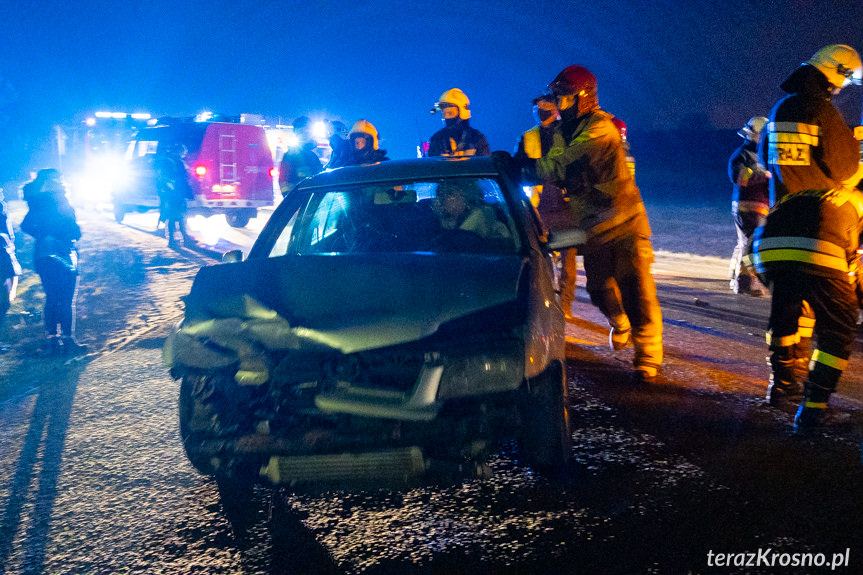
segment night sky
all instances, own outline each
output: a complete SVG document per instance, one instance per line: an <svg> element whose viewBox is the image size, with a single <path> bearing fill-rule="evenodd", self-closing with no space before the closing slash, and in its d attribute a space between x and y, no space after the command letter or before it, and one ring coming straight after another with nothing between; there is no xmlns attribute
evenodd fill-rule
<svg viewBox="0 0 863 575"><path fill-rule="evenodd" d="M699 127L720 129L739 128L751 115L765 114L781 94L777 85L798 65L825 44L845 43L863 51L863 0L791 0L764 2L735 0L571 1L346 2L210 0L203 2L72 0L4 0L0 31L0 133L4 143L4 166L34 161L21 151L46 138L53 123L74 123L97 109L150 112L155 115L192 115L203 110L232 114L253 113L285 122L301 114L353 121L364 117L376 125L391 158L414 156L416 144L443 125L429 110L443 91L458 86L471 98L472 125L485 133L493 149L511 150L520 134L532 125L531 102L567 64L585 65L598 77L600 106L624 119L632 131ZM858 119L863 88L849 88L840 95L837 103Z"/></svg>

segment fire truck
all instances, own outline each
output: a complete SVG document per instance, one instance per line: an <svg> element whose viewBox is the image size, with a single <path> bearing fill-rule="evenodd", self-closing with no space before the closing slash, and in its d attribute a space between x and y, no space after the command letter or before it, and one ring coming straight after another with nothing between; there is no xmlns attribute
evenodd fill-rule
<svg viewBox="0 0 863 575"><path fill-rule="evenodd" d="M242 228L256 215L259 208L273 205L275 169L265 131L261 125L244 122L244 116L215 116L210 114L191 118L160 117L153 125L139 130L128 144L125 154L126 179L113 190L113 209L116 220L121 223L126 214L133 211L141 212L158 208L160 204L156 182L155 162L157 153L172 149L177 150L186 168L187 179L191 193L187 201L189 214L211 215L224 214L229 225Z"/></svg>

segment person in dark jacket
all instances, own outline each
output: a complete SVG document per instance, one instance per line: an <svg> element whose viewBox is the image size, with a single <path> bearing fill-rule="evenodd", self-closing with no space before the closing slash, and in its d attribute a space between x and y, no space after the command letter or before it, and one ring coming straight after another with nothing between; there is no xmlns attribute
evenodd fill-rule
<svg viewBox="0 0 863 575"><path fill-rule="evenodd" d="M431 136L427 156L490 156L490 150L486 137L478 130L470 126L470 103L466 95L460 89L454 88L443 93L432 111L440 110L446 126Z"/></svg>
<svg viewBox="0 0 863 575"><path fill-rule="evenodd" d="M827 404L848 361L855 340L858 305L855 276L859 273L858 250L863 230L863 195L855 188L861 177L860 145L838 111L831 103L831 97L845 86L859 83L863 73L863 65L857 52L849 46L832 45L824 47L794 71L780 86L787 94L773 107L759 152L771 174L770 187L772 208L765 223L754 232L751 260L757 272L772 292L771 310L769 319L771 363L773 378L768 390L768 400L796 385L793 367L793 347L798 337L798 319L803 301L808 303L815 317L814 332L817 347L812 354L802 400L794 421L794 433L803 433L836 421L832 414L827 415Z"/></svg>
<svg viewBox="0 0 863 575"><path fill-rule="evenodd" d="M165 232L169 247L177 247L175 233L179 233L184 244L188 244L191 240L186 228L187 200L192 197L192 191L188 181L188 173L183 160L182 146L172 146L167 149L158 153L154 163L158 193L160 200L160 218L164 217L166 221Z"/></svg>
<svg viewBox="0 0 863 575"><path fill-rule="evenodd" d="M18 279L22 271L15 254L14 235L8 216L2 188L0 188L0 283L0 331L2 335L2 328L5 322L5 318L16 295ZM9 351L9 346L0 342L0 354Z"/></svg>
<svg viewBox="0 0 863 575"><path fill-rule="evenodd" d="M604 313L610 325L609 344L615 350L623 349L631 341L634 347L634 379L638 382L655 382L663 359L661 310L657 299L655 283L650 268L653 258L648 217L638 188L627 164L626 153L620 133L611 115L599 108L596 77L583 66L569 66L559 73L549 87L556 98L561 122L555 132L553 146L536 163L538 175L564 189L569 202L574 228L583 232L584 240L579 250L583 257L587 290L592 302Z"/></svg>
<svg viewBox="0 0 863 575"><path fill-rule="evenodd" d="M368 120L360 119L352 126L348 137L349 145L347 151L338 159L339 163L327 166L333 168L347 166L352 166L375 163L389 160L386 154L386 150L380 149L377 129Z"/></svg>
<svg viewBox="0 0 863 575"><path fill-rule="evenodd" d="M54 169L43 169L38 172L36 178L24 186L24 198L28 205L28 212L21 224L21 229L35 239L34 252L34 267L40 277L45 294L45 304L43 315L48 337L47 352L53 354L79 354L86 351L86 347L74 340L75 314L74 306L78 277L78 256L76 244L81 235L74 210L67 200L65 186L62 181L60 172Z"/></svg>
<svg viewBox="0 0 863 575"><path fill-rule="evenodd" d="M331 151L330 158L326 166L327 169L340 165L344 165L344 159L345 155L350 153L349 131L346 125L342 121L334 120L330 122L330 128L329 143Z"/></svg>
<svg viewBox="0 0 863 575"><path fill-rule="evenodd" d="M323 167L320 159L314 151L317 145L313 134L311 120L306 116L299 116L292 123L293 133L298 140L297 145L289 148L282 157L279 170L279 186L283 197L287 196L291 189L301 181L322 171Z"/></svg>
<svg viewBox="0 0 863 575"><path fill-rule="evenodd" d="M737 241L729 267L731 275L730 288L734 293L761 296L765 294L753 271L742 265L743 255L755 229L763 224L769 209L769 184L770 174L758 158L758 146L762 131L769 119L762 116L755 116L737 133L744 139L744 143L734 151L729 160L728 167L728 174L733 186L731 207L737 233Z"/></svg>

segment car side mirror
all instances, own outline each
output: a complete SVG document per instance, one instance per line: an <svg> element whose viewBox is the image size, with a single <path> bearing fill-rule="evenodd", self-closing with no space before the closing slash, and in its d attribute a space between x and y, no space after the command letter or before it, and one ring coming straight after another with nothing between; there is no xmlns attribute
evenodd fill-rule
<svg viewBox="0 0 863 575"><path fill-rule="evenodd" d="M576 247L586 244L586 235L583 230L571 229L561 230L548 232L546 244L547 248L552 251L558 251L562 249Z"/></svg>
<svg viewBox="0 0 863 575"><path fill-rule="evenodd" d="M222 256L221 261L224 263L235 263L243 261L243 253L241 249L237 249L226 252Z"/></svg>

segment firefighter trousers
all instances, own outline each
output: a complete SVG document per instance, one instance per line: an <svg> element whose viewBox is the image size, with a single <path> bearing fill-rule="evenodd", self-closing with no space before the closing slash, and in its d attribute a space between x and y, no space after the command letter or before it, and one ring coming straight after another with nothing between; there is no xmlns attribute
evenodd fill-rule
<svg viewBox="0 0 863 575"><path fill-rule="evenodd" d="M653 261L653 250L648 238L631 235L600 245L589 245L581 250L586 278L586 288L592 303L607 317L611 328L622 331L632 328L632 339L635 350L634 364L636 368L643 367L659 368L663 359L662 334L662 316L656 293L656 287L650 268Z"/></svg>
<svg viewBox="0 0 863 575"><path fill-rule="evenodd" d="M855 284L846 279L823 277L787 270L766 275L772 287L772 296L769 326L771 337L771 349L794 345L795 340L799 339L798 330L802 307L806 301L815 319L813 333L817 344L811 358L807 381L828 393L834 391L842 372L846 367L855 341L858 306Z"/></svg>

